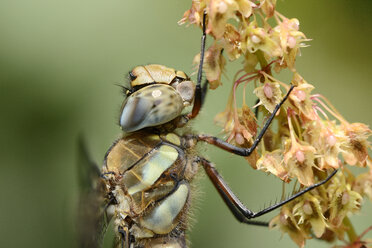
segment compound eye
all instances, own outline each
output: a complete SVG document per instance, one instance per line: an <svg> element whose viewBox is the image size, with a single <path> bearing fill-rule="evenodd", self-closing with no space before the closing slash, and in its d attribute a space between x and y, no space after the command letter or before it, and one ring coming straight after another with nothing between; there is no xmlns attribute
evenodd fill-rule
<svg viewBox="0 0 372 248"><path fill-rule="evenodd" d="M127 101L124 102L124 106L121 114L120 121L120 125L124 131L131 132L129 131L134 131L135 128L141 125L141 124L145 119L152 106L152 102L147 99L138 97L133 97L129 96L127 100Z"/></svg>
<svg viewBox="0 0 372 248"><path fill-rule="evenodd" d="M170 121L180 115L184 107L182 98L176 90L170 86L166 85L153 84L145 87L135 92L129 96L123 104L120 119L120 125L123 131L127 132L131 132L139 130L143 128L160 125Z"/></svg>

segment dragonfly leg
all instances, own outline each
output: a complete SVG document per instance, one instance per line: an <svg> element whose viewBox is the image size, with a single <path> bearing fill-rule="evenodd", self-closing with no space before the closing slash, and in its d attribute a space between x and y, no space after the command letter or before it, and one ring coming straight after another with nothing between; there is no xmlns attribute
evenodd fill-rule
<svg viewBox="0 0 372 248"><path fill-rule="evenodd" d="M203 90L201 84L202 78L202 74L204 59L205 50L206 36L206 12L204 12L203 17L202 29L203 31L201 42L200 62L197 77L197 84L196 84L194 100L193 108L190 114L188 114L188 118L191 119L195 118L198 114L201 108L203 99Z"/></svg>
<svg viewBox="0 0 372 248"><path fill-rule="evenodd" d="M238 147L231 144L225 141L213 136L202 134L195 135L191 135L190 139L194 139L197 141L203 141L218 147L229 152L242 156L249 156L255 149L263 137L267 129L268 129L276 114L279 110L283 103L284 103L295 86L291 84L291 87L286 94L279 104L277 104L273 112L270 116L266 123L264 125L262 129L253 143L251 147L247 148Z"/></svg>
<svg viewBox="0 0 372 248"><path fill-rule="evenodd" d="M284 200L268 207L258 212L254 212L247 208L238 198L224 180L211 162L203 158L200 158L200 162L202 165L205 171L220 195L232 213L238 221L244 223L248 224L264 226L268 226L268 223L264 222L258 222L249 220L268 213L280 207L315 188L325 183L331 179L337 172L337 170L335 170L325 179L313 185L308 187Z"/></svg>

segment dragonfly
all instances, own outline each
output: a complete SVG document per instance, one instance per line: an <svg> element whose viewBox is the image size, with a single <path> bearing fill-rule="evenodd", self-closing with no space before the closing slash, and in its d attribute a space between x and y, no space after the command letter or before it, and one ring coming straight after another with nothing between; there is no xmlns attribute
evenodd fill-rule
<svg viewBox="0 0 372 248"><path fill-rule="evenodd" d="M196 144L206 143L240 156L249 156L256 148L279 110L293 89L293 85L276 107L249 148L238 147L211 135L190 133L186 129L189 121L197 117L204 102L207 89L207 81L202 86L202 77L206 37L205 25L206 13L203 18L200 60L196 84L182 71L156 64L137 66L129 74L130 86L123 88L126 97L122 105L119 123L124 135L114 142L105 155L101 170L90 158L83 142L79 145L79 175L81 187L79 210L79 235L81 247L101 247L108 224L112 221L115 231L114 247L126 248L143 247L187 248L186 234L188 226L188 213L192 206L193 180L200 171L204 171L232 214L239 222L252 225L268 226L267 222L253 220L274 210L328 181L337 173L336 169L323 180L285 199L257 212L250 209L242 203L220 174L212 162L197 154ZM186 107L191 107L191 112L183 113Z"/></svg>

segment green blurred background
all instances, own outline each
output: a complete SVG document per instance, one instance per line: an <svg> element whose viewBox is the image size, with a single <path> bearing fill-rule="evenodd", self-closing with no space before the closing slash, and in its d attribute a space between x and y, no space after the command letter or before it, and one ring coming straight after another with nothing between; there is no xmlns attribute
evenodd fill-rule
<svg viewBox="0 0 372 248"><path fill-rule="evenodd" d="M118 113L123 97L119 88L114 84L125 82L129 70L138 64L159 63L192 73L192 58L199 51L201 31L193 27L178 26L177 22L191 5L191 1L129 1L67 0L63 1L41 0L0 0L0 162L1 166L0 183L0 247L76 247L74 215L77 193L76 156L76 145L78 133L84 133L95 161L100 163L108 147L121 134L117 124ZM372 20L370 16L371 1L313 1L278 0L278 10L287 17L297 17L300 21L302 31L312 40L311 47L303 49L297 64L298 71L323 94L328 97L350 122L372 123L371 106L370 100L372 91L371 76L371 42ZM280 232L239 224L234 218L205 177L200 183L202 194L194 215L196 221L190 234L193 247L296 247L287 236L281 238ZM244 159L211 148L203 153L216 163L220 171L245 204L256 210L281 195L280 180L251 169ZM233 73L239 68L240 62L228 66L224 86L209 94L202 116L193 124L196 130L218 135L220 128L213 126L213 116L224 108ZM352 218L358 233L372 224L372 204L366 201L360 214ZM328 247L329 245L316 241L308 241L308 247ZM255 97L248 94L248 102L252 107Z"/></svg>

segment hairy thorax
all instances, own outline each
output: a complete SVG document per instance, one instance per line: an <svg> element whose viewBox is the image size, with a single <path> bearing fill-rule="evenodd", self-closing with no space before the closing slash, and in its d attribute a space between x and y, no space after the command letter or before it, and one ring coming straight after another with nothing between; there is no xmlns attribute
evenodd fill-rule
<svg viewBox="0 0 372 248"><path fill-rule="evenodd" d="M115 200L117 204L111 205L109 211L114 217L116 226L126 228L135 241L135 247L155 247L156 242L165 247L185 247L185 232L191 192L190 183L197 171L198 166L197 161L191 154L191 150L184 144L183 139L174 133L169 133L162 135L155 134L145 131L140 131L131 135L125 136L116 141L109 150L106 155L102 172L105 177L107 189Z"/></svg>

